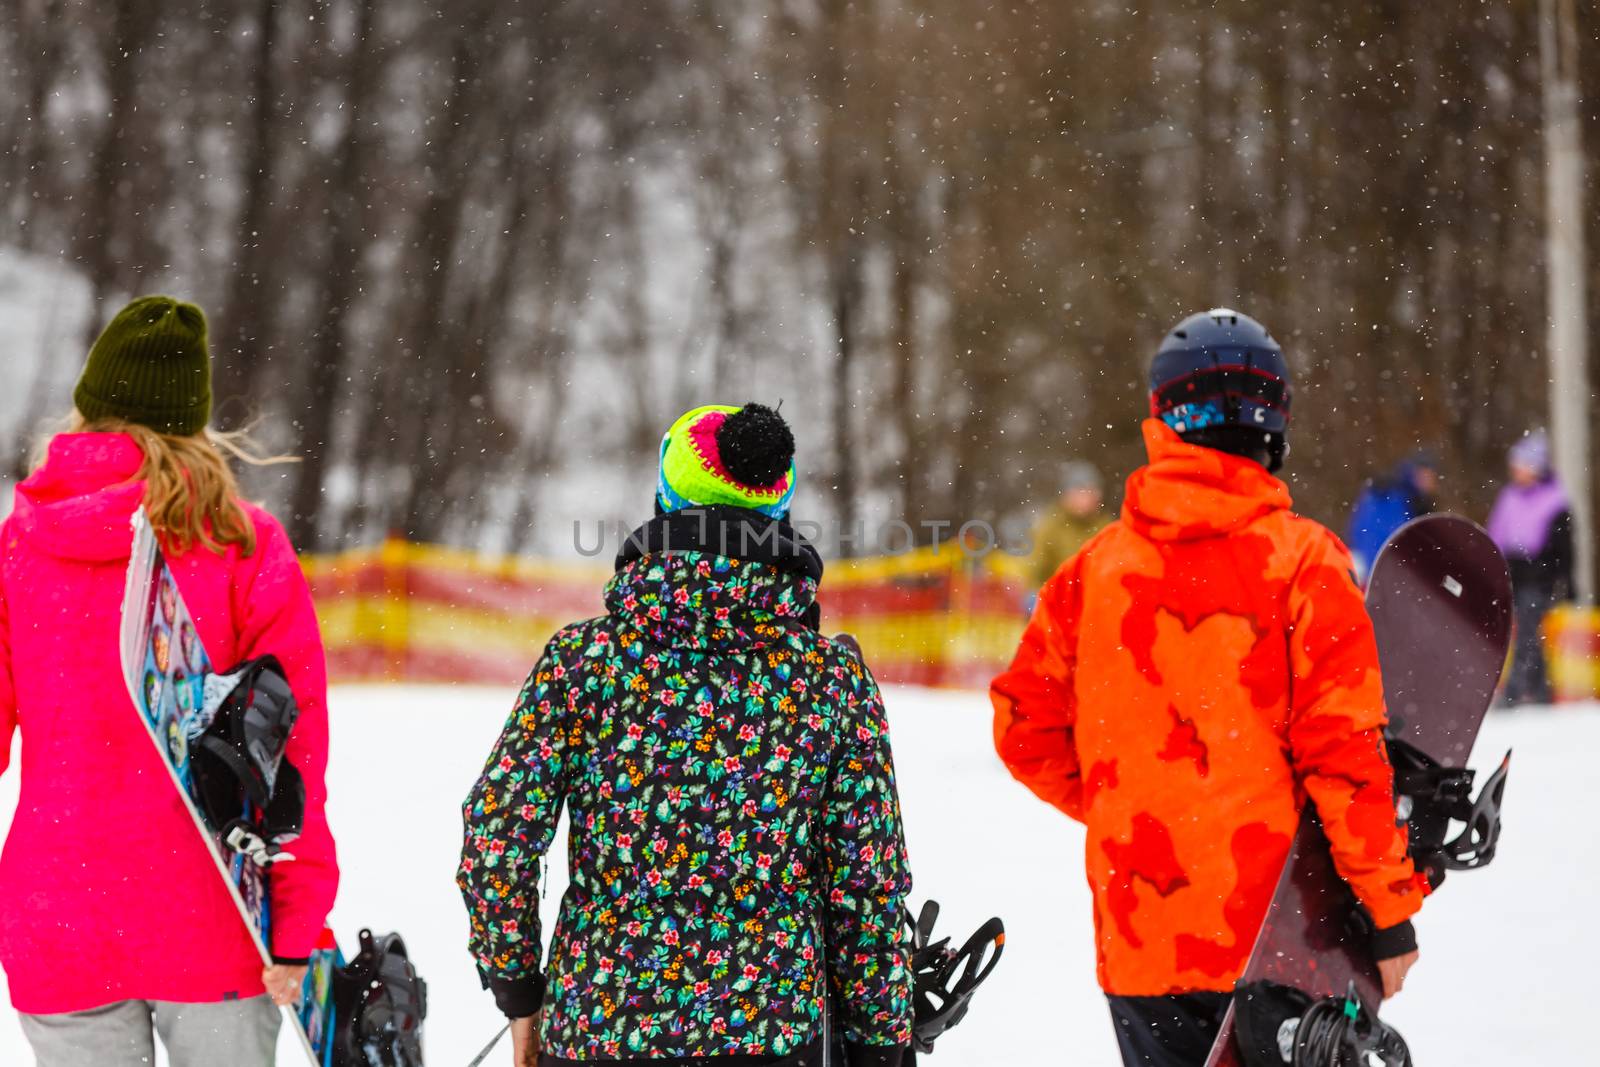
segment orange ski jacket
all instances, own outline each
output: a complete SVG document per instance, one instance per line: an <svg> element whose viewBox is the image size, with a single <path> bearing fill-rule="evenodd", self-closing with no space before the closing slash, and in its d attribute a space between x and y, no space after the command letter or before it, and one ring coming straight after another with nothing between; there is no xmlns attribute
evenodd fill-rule
<svg viewBox="0 0 1600 1067"><path fill-rule="evenodd" d="M1012 774L1045 800L1087 825L1086 860L1094 901L1099 981L1109 994L1146 995L1231 989L1248 959L1308 795L1323 819L1337 868L1380 929L1406 921L1419 908L1426 884L1407 858L1382 733L1386 720L1375 640L1345 547L1327 529L1292 512L1286 486L1253 461L1185 443L1161 421L1143 424L1150 463L1129 477L1122 517L1089 542L1045 584L1011 667L991 684L996 748Z"/></svg>

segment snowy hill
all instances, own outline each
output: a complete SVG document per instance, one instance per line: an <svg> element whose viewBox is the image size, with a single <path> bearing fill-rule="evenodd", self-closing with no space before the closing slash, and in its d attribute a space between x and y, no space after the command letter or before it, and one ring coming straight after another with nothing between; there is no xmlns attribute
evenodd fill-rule
<svg viewBox="0 0 1600 1067"><path fill-rule="evenodd" d="M1103 999L1094 985L1089 899L1082 866L1083 831L1014 784L991 754L988 701L983 695L898 688L888 694L918 899L931 894L944 904L944 932L962 937L990 914L1002 914L1008 926L1007 955L964 1024L941 1041L932 1063L945 1067L1114 1067L1118 1062ZM1488 767L1508 745L1516 747L1501 856L1487 871L1454 877L1418 921L1423 957L1406 991L1385 1014L1401 1028L1423 1066L1590 1062L1580 1024L1590 1003L1579 973L1600 951L1589 905L1600 874L1600 849L1583 822L1592 753L1600 748L1600 705L1495 716L1480 739L1476 763ZM465 948L465 918L452 880L459 843L459 806L511 705L513 692L478 688L348 687L334 691L330 813L345 872L333 928L350 945L361 925L402 931L431 986L427 1054L434 1067L465 1063L499 1026L491 999L480 990ZM31 1062L13 1012L0 1006L0 1064ZM0 780L0 833L8 825L17 786L14 773ZM546 917L565 882L559 857L550 870ZM285 1039L280 1064L304 1062ZM504 1048L490 1062L510 1061Z"/></svg>

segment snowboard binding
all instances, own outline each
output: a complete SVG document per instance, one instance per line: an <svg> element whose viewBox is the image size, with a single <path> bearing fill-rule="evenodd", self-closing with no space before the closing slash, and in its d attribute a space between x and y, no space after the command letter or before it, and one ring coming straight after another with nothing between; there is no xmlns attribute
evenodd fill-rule
<svg viewBox="0 0 1600 1067"><path fill-rule="evenodd" d="M359 933L360 952L332 978L335 1025L332 1067L423 1067L421 1048L422 1025L427 1015L426 983L415 971L400 935L392 933L375 938L369 928Z"/></svg>
<svg viewBox="0 0 1600 1067"><path fill-rule="evenodd" d="M1437 889L1449 870L1470 870L1486 866L1494 858L1501 830L1501 809L1511 755L1509 749L1498 768L1486 779L1475 797L1471 794L1476 772L1469 768L1447 768L1411 744L1395 738L1388 739L1388 753L1394 768L1398 812L1408 827L1409 851L1419 870L1424 871L1432 888ZM1448 837L1451 821L1461 822L1464 828L1453 838Z"/></svg>
<svg viewBox="0 0 1600 1067"><path fill-rule="evenodd" d="M204 707L188 743L196 803L209 827L231 848L261 866L293 858L282 846L299 834L304 817L305 791L299 771L283 757L299 709L278 659L269 655L243 662L225 674L213 675L206 680Z"/></svg>
<svg viewBox="0 0 1600 1067"><path fill-rule="evenodd" d="M1344 995L1316 999L1296 988L1267 980L1250 983L1240 982L1234 992L1236 1039L1241 1058L1247 1067L1411 1067L1412 1061L1405 1040L1362 1002L1352 981Z"/></svg>
<svg viewBox="0 0 1600 1067"><path fill-rule="evenodd" d="M949 938L931 941L932 930L940 911L939 903L930 900L925 903L916 919L907 918L912 945L913 997L914 1004L913 1047L918 1054L932 1053L935 1040L966 1017L974 991L992 972L1003 951L1005 940L1004 925L998 917L989 919L958 949L951 949Z"/></svg>

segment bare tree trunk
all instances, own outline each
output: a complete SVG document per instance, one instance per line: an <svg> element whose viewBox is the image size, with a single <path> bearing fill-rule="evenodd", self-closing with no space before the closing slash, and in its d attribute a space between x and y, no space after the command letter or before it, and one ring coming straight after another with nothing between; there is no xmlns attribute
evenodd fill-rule
<svg viewBox="0 0 1600 1067"><path fill-rule="evenodd" d="M817 208L822 224L822 268L836 348L830 388L830 417L834 456L833 487L835 517L842 532L854 530L859 506L858 461L852 381L859 342L865 190L853 149L855 126L847 126L852 113L848 107L850 67L870 20L851 10L844 0L829 0L819 29L821 108L818 161ZM841 542L840 554L850 554L854 546Z"/></svg>
<svg viewBox="0 0 1600 1067"><path fill-rule="evenodd" d="M834 490L839 526L847 532L854 530L859 506L858 468L859 460L855 429L854 394L852 380L858 345L858 309L861 302L859 270L859 249L852 239L844 243L832 265L830 273L833 322L837 348L831 387L831 424L835 457ZM854 554L851 545L841 545L841 555Z"/></svg>
<svg viewBox="0 0 1600 1067"><path fill-rule="evenodd" d="M355 0L356 32L345 75L347 122L330 183L330 208L328 216L328 249L321 280L301 412L303 458L291 499L289 528L293 542L304 551L324 545L320 524L324 484L331 457L331 448L346 392L340 386L346 355L346 321L357 292L365 198L363 187L367 170L368 138L363 128L382 64L376 43L372 39L375 0Z"/></svg>
<svg viewBox="0 0 1600 1067"><path fill-rule="evenodd" d="M1592 493L1587 407L1589 402L1586 251L1584 242L1582 116L1579 88L1579 37L1573 0L1541 0L1541 51L1545 96L1548 345L1550 354L1550 410L1554 458L1572 502L1575 600L1585 606L1593 604L1595 575Z"/></svg>
<svg viewBox="0 0 1600 1067"><path fill-rule="evenodd" d="M158 26L158 11L143 0L123 0L115 5L110 35L102 50L109 109L95 145L87 193L74 244L90 285L90 312L86 326L85 347L94 340L105 316L101 303L119 278L119 243L124 230L123 191L130 178L128 146L136 133L131 127L138 121L138 64L143 47Z"/></svg>
<svg viewBox="0 0 1600 1067"><path fill-rule="evenodd" d="M409 298L413 319L406 339L410 349L409 361L424 385L421 418L408 417L406 452L410 457L410 479L401 513L402 531L413 539L434 540L445 513L476 503L447 496L458 467L482 460L471 445L486 436L493 412L480 391L489 388L484 350L447 325L455 321L447 302L456 270L454 253L459 237L463 179L466 171L470 95L477 89L482 41L475 27L462 27L456 34L449 63L449 88L435 134L429 138L424 167L430 181L415 242L422 279Z"/></svg>
<svg viewBox="0 0 1600 1067"><path fill-rule="evenodd" d="M915 243L908 231L910 212L903 207L893 221L894 272L892 286L892 310L891 354L893 373L890 395L898 436L899 454L895 466L900 482L900 518L915 524L922 516L920 452L922 447L915 390L916 370L918 355L915 310L917 275L912 259L916 252Z"/></svg>
<svg viewBox="0 0 1600 1067"><path fill-rule="evenodd" d="M5 185L11 188L11 239L21 248L31 250L39 247L32 207L33 196L45 174L46 147L49 142L45 113L50 89L58 73L62 47L60 26L62 0L40 0L36 4L22 0L6 0L10 11L0 20L17 27L16 45L19 63L26 81L26 101Z"/></svg>
<svg viewBox="0 0 1600 1067"><path fill-rule="evenodd" d="M279 149L276 127L279 85L275 70L278 11L282 0L259 0L256 17L250 123L245 132L246 141L242 171L244 190L233 265L214 336L222 343L213 345L213 391L219 413L228 413L230 401L240 401L240 422L249 419L249 403L256 394L260 368L266 356L262 338L271 319L264 302L273 299L276 264L271 256L261 255L262 239L268 223L276 178L275 154Z"/></svg>

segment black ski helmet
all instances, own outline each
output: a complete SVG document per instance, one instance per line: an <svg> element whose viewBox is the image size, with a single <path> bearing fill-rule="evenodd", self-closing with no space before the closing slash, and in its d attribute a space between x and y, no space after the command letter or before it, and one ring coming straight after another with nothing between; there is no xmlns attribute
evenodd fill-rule
<svg viewBox="0 0 1600 1067"><path fill-rule="evenodd" d="M1282 460L1292 393L1289 367L1280 346L1260 322L1226 307L1188 316L1167 334L1150 364L1149 379L1151 414L1165 422L1182 436L1211 436L1227 427L1260 432L1274 470Z"/></svg>

